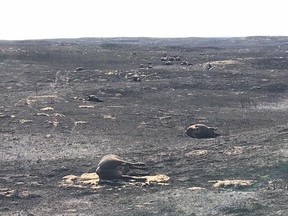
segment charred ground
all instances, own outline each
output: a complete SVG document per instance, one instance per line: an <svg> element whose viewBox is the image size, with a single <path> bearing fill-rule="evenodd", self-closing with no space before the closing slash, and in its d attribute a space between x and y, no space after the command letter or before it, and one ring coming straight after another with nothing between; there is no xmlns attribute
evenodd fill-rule
<svg viewBox="0 0 288 216"><path fill-rule="evenodd" d="M249 37L208 39L198 38L174 39L132 38L77 39L29 41L0 41L0 74L1 78L0 117L1 160L0 179L0 215L9 215L120 215L287 215L288 153L288 125L287 120L288 98L288 37ZM146 162L150 174L164 173L170 177L169 186L125 187L106 185L98 189L60 187L59 183L65 175L72 174L78 175L85 172L94 172L99 159L107 153L117 154L124 158ZM217 128L221 136L213 139L193 139L184 134L186 129L191 123L203 123ZM213 180L254 180L250 186L214 187ZM100 103L87 101L91 93L105 102ZM173 65L164 65L169 60ZM80 66L84 69L77 71Z"/></svg>

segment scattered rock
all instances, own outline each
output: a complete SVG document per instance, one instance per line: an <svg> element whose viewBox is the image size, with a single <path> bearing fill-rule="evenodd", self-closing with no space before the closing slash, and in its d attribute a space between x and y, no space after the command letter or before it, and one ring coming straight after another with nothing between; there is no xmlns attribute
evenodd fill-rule
<svg viewBox="0 0 288 216"><path fill-rule="evenodd" d="M76 70L77 72L82 71L85 69L83 67L80 67L76 68Z"/></svg>
<svg viewBox="0 0 288 216"><path fill-rule="evenodd" d="M167 61L162 64L164 65L172 65L172 62L171 61Z"/></svg>
<svg viewBox="0 0 288 216"><path fill-rule="evenodd" d="M181 61L181 60L180 56L176 56L175 59L177 61Z"/></svg>
<svg viewBox="0 0 288 216"><path fill-rule="evenodd" d="M192 66L193 64L186 61L182 61L180 64L180 65L185 66Z"/></svg>
<svg viewBox="0 0 288 216"><path fill-rule="evenodd" d="M93 95L89 95L88 97L88 101L95 102L103 102L103 100L99 99L97 96Z"/></svg>
<svg viewBox="0 0 288 216"><path fill-rule="evenodd" d="M184 61L179 64L181 65L188 65L188 62Z"/></svg>
<svg viewBox="0 0 288 216"><path fill-rule="evenodd" d="M146 68L144 69L153 69L152 63L150 62L146 64L140 64L140 68L142 69Z"/></svg>
<svg viewBox="0 0 288 216"><path fill-rule="evenodd" d="M136 75L132 76L132 81L137 82L141 82L141 80L140 76Z"/></svg>
<svg viewBox="0 0 288 216"><path fill-rule="evenodd" d="M209 71L213 69L213 66L209 63L205 65L205 70Z"/></svg>
<svg viewBox="0 0 288 216"><path fill-rule="evenodd" d="M11 116L1 113L0 114L0 118L7 118L11 117Z"/></svg>

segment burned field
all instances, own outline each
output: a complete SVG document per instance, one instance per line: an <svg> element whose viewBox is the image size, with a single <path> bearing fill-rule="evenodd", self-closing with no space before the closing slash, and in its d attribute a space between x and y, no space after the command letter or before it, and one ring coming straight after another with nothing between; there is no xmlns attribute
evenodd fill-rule
<svg viewBox="0 0 288 216"><path fill-rule="evenodd" d="M1 79L0 116L1 163L0 176L0 215L194 215L288 215L288 124L287 120L288 100L288 37L250 37L245 38L207 39L197 38L175 39L125 38L25 41L0 41L0 75ZM145 162L147 169L141 172L141 176L150 176L148 184L139 184L132 182L117 184L97 184L96 168L99 161L105 154L117 154L126 159ZM194 138L187 135L186 130L191 124L203 124L216 128L220 136L209 138Z"/></svg>

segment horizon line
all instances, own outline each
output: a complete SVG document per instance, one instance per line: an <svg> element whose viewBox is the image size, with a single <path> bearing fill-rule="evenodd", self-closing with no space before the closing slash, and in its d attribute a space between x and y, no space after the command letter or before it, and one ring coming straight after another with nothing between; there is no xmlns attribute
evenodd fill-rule
<svg viewBox="0 0 288 216"><path fill-rule="evenodd" d="M194 39L192 38L199 39L223 39L242 38L273 38L288 37L288 36L282 35L277 35L279 36L273 35L250 35L248 36L193 36L173 37L169 37L141 36L115 36L95 37L91 36L79 37L65 37L45 38L41 38L21 39L0 39L0 41L33 41L62 40L72 40L91 39Z"/></svg>

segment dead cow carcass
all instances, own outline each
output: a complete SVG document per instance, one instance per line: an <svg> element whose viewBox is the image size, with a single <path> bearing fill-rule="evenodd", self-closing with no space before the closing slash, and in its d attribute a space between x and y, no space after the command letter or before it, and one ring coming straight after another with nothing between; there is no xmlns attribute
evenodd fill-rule
<svg viewBox="0 0 288 216"><path fill-rule="evenodd" d="M193 138L214 138L220 135L217 131L216 133L216 128L210 127L203 124L193 124L187 128L186 133L187 135Z"/></svg>
<svg viewBox="0 0 288 216"><path fill-rule="evenodd" d="M130 162L125 160L118 156L113 154L108 154L110 155L105 155L100 161L96 170L96 172L100 179L105 180L119 179L124 178L129 176L125 176L129 171L131 169L147 169L143 166L145 166L145 164L140 162Z"/></svg>

